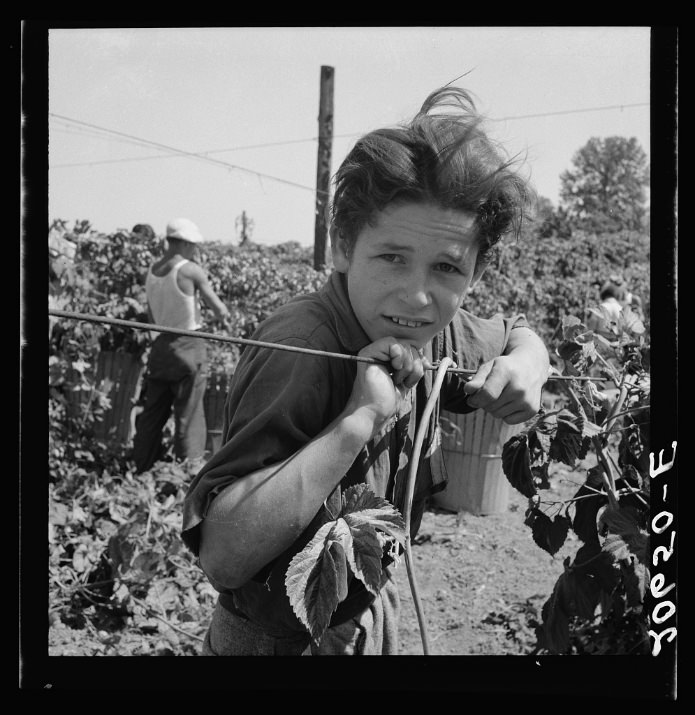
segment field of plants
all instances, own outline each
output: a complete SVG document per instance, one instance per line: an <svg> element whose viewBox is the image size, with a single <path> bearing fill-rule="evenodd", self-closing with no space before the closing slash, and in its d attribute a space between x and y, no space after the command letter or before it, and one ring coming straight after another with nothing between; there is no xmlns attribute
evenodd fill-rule
<svg viewBox="0 0 695 715"><path fill-rule="evenodd" d="M647 654L650 648L644 602L648 582L650 305L648 236L634 231L541 236L528 229L518 242L503 247L465 306L480 314L523 312L551 350L556 371L566 376L593 376L604 381L548 381L544 412L504 446L504 472L514 490L508 512L493 518L443 512L432 505L415 548L426 585L426 603L440 654ZM175 462L170 451L147 473L135 476L127 441L110 439L99 426L111 407L107 385L95 382L95 367L102 353L127 354L144 363L152 337L148 331L52 318L49 327L49 655L195 655L199 649L216 595L179 539L181 504L193 466ZM82 221L71 228L57 221L50 231L76 245L75 258L49 278L49 305L62 310L145 322L144 279L148 265L161 249L161 238L143 239L125 231L103 236ZM228 335L248 338L261 320L290 297L319 287L329 271L313 270L311 251L296 244L230 246L204 243L201 258L215 289L233 312ZM617 273L641 299L645 311L600 330L588 330L587 320L598 307L598 285ZM214 373L232 374L239 354L235 345L210 342L211 368ZM414 613L406 605L404 654L421 654ZM472 559L489 574L485 583L476 582L472 570ZM452 600L466 611L458 623Z"/></svg>

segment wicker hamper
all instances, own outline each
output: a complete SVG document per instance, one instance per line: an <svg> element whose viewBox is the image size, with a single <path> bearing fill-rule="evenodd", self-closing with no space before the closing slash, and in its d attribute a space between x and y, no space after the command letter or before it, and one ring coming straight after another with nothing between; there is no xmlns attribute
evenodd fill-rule
<svg viewBox="0 0 695 715"><path fill-rule="evenodd" d="M454 512L465 511L478 515L494 514L506 511L509 499L510 485L502 469L502 449L505 442L523 429L523 425L509 425L482 410L466 414L456 414L442 411L440 418L442 426L442 448L449 481L445 490L433 496L435 506Z"/></svg>

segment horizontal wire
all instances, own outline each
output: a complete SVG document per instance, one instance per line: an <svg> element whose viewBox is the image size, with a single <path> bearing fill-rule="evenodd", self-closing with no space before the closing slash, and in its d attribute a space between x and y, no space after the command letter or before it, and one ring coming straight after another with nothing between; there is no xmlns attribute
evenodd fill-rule
<svg viewBox="0 0 695 715"><path fill-rule="evenodd" d="M384 366L384 362L368 357L319 350L237 337L218 335L206 332L174 328L153 324L61 310L49 308L47 314L62 318L115 325L129 328L153 331L223 342L287 351L348 360ZM553 380L584 380L606 382L603 378L579 376L570 376L550 375L548 379ZM446 371L471 377L476 374L477 370L455 367L447 368ZM432 370L437 370L438 362L426 368Z"/></svg>

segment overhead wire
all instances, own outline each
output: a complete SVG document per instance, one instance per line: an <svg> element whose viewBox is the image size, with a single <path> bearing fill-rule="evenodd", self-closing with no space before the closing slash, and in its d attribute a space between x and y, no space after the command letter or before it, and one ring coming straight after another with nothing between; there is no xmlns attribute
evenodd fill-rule
<svg viewBox="0 0 695 715"><path fill-rule="evenodd" d="M156 146L178 155L205 160L227 167L256 174L260 176L314 191L314 188L286 180L232 164L225 161L213 159L208 155L242 150L264 148L319 141L322 135L303 139L287 140L209 150L202 152L193 152L181 150L163 144L95 125L54 113L49 113L50 116L91 128L99 131L124 137L139 145ZM631 103L537 113L522 115L511 115L504 117L490 119L497 122L565 115L598 111L614 110L644 106L649 106L648 102L641 103ZM63 164L57 164L51 168L65 168L82 166L158 159L171 157L159 155L154 155L146 157L132 157ZM359 136L363 133L350 133L346 134L332 135L332 138L347 138Z"/></svg>
<svg viewBox="0 0 695 715"><path fill-rule="evenodd" d="M220 166L227 169L232 169L253 174L258 177L267 179L315 192L315 188L279 177L263 173L222 160L207 156L203 153L193 152L176 148L162 143L140 138L123 132L108 129L92 124L53 113L49 113L49 116L72 122L76 124L130 139L134 143L156 147L175 155L200 160ZM87 162L89 166L100 162ZM59 164L51 168L60 168ZM319 193L328 193L320 190Z"/></svg>

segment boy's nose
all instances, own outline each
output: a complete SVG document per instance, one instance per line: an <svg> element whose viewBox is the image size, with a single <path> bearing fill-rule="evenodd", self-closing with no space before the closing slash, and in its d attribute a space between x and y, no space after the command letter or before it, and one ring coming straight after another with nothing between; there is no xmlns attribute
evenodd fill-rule
<svg viewBox="0 0 695 715"><path fill-rule="evenodd" d="M426 281L412 277L408 284L404 286L401 292L401 297L404 303L413 308L420 308L429 305L431 301L430 291Z"/></svg>

